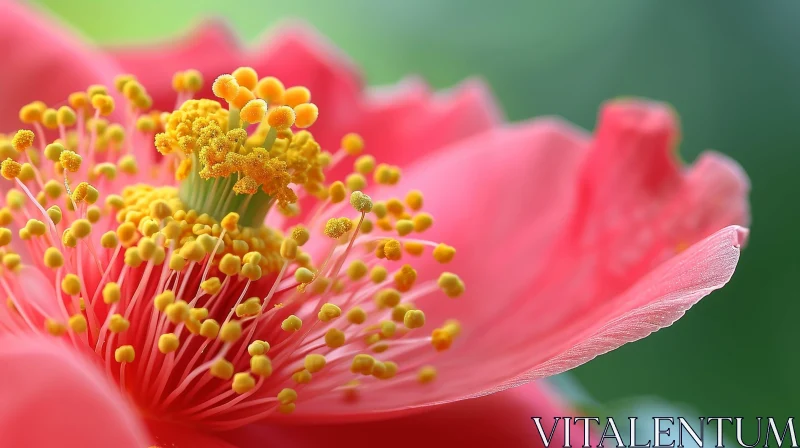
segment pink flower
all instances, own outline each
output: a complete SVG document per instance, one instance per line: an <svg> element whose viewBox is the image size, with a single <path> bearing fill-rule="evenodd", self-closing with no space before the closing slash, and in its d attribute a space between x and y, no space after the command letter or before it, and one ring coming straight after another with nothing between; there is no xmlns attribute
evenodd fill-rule
<svg viewBox="0 0 800 448"><path fill-rule="evenodd" d="M0 142L6 205L0 212L3 271L0 284L10 303L0 311L0 391L5 400L0 416L0 438L14 446L208 446L303 445L354 446L373 440L383 446L474 444L518 445L539 440L530 416L568 415L546 390L531 381L559 373L671 324L696 302L730 280L746 237L748 179L734 161L709 152L685 169L673 158L678 136L674 114L662 104L633 100L612 101L603 107L593 136L553 118L503 125L489 96L479 83L469 82L447 95L432 95L416 80L391 91L365 92L350 66L305 29L283 29L261 49L244 53L218 24L209 24L190 39L165 48L99 54L21 6L0 5L0 42L5 64L0 125L5 130L23 129ZM151 104L169 114L150 114ZM114 78L122 70L136 77Z"/></svg>

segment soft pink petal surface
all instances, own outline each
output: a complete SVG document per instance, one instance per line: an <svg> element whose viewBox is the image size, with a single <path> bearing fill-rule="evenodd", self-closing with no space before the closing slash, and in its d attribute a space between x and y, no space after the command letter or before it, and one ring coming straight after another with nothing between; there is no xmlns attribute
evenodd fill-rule
<svg viewBox="0 0 800 448"><path fill-rule="evenodd" d="M146 447L146 436L134 413L118 392L103 376L70 348L52 338L36 335L20 336L4 335L0 340L0 394L3 398L3 404L0 408L0 438L5 446L32 447L50 447L54 446L139 448Z"/></svg>
<svg viewBox="0 0 800 448"><path fill-rule="evenodd" d="M353 424L289 425L284 426L252 425L241 430L221 435L242 448L272 443L278 446L310 447L321 446L333 448L358 446L369 443L376 443L385 448L408 447L430 448L448 446L511 446L543 447L537 428L530 417L542 417L542 426L547 436L553 425L553 417L571 416L576 414L567 409L548 388L539 384L534 383L479 399L453 403L400 418ZM563 423L560 423L551 446L563 446ZM583 435L574 430L571 434L571 446L581 446Z"/></svg>
<svg viewBox="0 0 800 448"><path fill-rule="evenodd" d="M85 90L90 84L109 83L120 70L111 59L92 49L80 39L40 11L9 1L2 1L0 5L0 52L3 56L4 67L0 92L4 104L0 108L0 132L13 132L20 127L18 113L21 106L35 100L41 100L52 106L66 104L67 96L72 92Z"/></svg>
<svg viewBox="0 0 800 448"><path fill-rule="evenodd" d="M671 160L678 126L669 109L659 104L629 101L611 103L603 109L595 138L590 138L556 120L542 120L488 133L454 145L408 170L395 195L414 187L424 191L426 208L434 214L435 226L422 236L458 247L456 259L444 269L461 274L468 288L462 299L450 300L440 294L415 301L426 312L426 327L433 328L452 316L464 323L462 337L445 353L423 360L435 364L440 371L435 386L376 387L372 398L366 390L362 401L348 404L333 394L313 399L298 408L295 418L373 418L375 413L407 411L414 407L482 395L560 372L672 323L702 297L725 284L732 275L747 231L731 225L748 223L747 180L736 164L715 153L704 154L694 166L684 170ZM394 355L391 347L383 356L412 369L420 356ZM424 282L442 269L432 262L414 263ZM371 191L373 197L384 197L387 192Z"/></svg>

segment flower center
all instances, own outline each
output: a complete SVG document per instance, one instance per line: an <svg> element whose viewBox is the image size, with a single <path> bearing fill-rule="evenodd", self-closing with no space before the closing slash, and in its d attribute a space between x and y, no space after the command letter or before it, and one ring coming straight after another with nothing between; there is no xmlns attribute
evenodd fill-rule
<svg viewBox="0 0 800 448"><path fill-rule="evenodd" d="M450 347L461 329L456 321L441 321L431 333L421 333L428 323L421 305L431 295L461 296L465 284L453 273L418 272L403 256L419 257L428 249L439 263L449 263L456 251L450 246L411 236L426 231L434 221L423 209L423 194L413 190L404 197L374 201L364 192L369 174L376 185L395 185L401 176L399 168L377 163L372 156L360 155L365 144L357 134L347 134L334 155L323 150L308 130L319 114L306 87L286 88L275 77L258 78L253 69L242 68L214 80L213 93L229 107L210 99L193 99L203 80L195 70L176 74L173 83L178 93L177 109L169 113L148 112L152 102L143 86L130 76L118 77L115 87L128 101L121 120L113 99L101 85L70 95L69 104L56 110L36 101L21 109L20 119L33 128L0 140L1 175L14 183L0 212L0 241L3 269L0 285L9 297L8 318L0 321L9 331L46 331L92 356L145 413L155 418L199 423L218 429L234 428L279 412L290 413L320 397L334 395L347 402L379 397L387 382L428 384L436 378L435 354ZM350 156L356 156L354 171L344 181L327 182L324 172ZM283 230L266 226L264 218L273 210L303 223ZM133 157L134 147L148 152L154 143L161 156L152 164L144 154Z"/></svg>

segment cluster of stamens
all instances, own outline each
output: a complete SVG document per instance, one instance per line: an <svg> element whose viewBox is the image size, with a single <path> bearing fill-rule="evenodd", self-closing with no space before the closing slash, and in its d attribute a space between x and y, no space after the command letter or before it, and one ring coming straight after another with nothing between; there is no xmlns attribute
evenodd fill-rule
<svg viewBox="0 0 800 448"><path fill-rule="evenodd" d="M343 136L340 150L332 154L323 150L308 130L320 114L305 86L287 88L275 77L258 78L254 69L244 67L214 80L213 93L222 101L192 98L204 81L196 70L177 73L172 83L179 96L174 112L152 111L148 91L130 75L118 77L114 87L125 100L124 112L116 109L114 98L103 85L72 94L58 110L36 101L21 108L20 119L32 129L0 137L1 175L10 182L0 217L1 286L8 296L7 314L0 322L9 331L43 331L66 340L93 357L142 410L159 418L206 422L220 428L235 427L277 412L290 413L302 402L323 394L341 394L343 401L364 399L383 381L431 383L435 378L434 353L448 349L461 330L457 321L447 321L429 332L421 302L436 293L458 298L465 290L459 276L446 272L420 283L412 261L427 251L442 265L453 260L455 248L416 237L433 225L433 216L423 211L423 193L412 189L405 197L375 201L363 192L369 184L394 185L401 179L400 169L363 154L364 142L356 133ZM291 217L303 216L303 223L282 230L266 226L263 220L272 209ZM162 159L151 170L142 170L132 150L154 144ZM328 182L324 172L349 157L355 157L353 172L341 181ZM32 299L28 281L39 280L49 297ZM304 197L315 198L310 210L304 214L297 201ZM173 176L180 185L161 186ZM166 167L171 176L159 177Z"/></svg>

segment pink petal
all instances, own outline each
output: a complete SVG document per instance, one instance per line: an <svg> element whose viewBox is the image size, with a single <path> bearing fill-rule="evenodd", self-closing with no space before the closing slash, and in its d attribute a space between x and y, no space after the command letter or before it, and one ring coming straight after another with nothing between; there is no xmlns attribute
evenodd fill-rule
<svg viewBox="0 0 800 448"><path fill-rule="evenodd" d="M141 47L124 47L108 49L125 72L134 74L147 89L149 94L153 97L154 108L158 110L172 110L175 105L176 94L172 87L172 77L176 72L191 69L199 70L205 78L204 87L198 96L211 97L211 85L214 79L221 74L230 72L244 63L242 50L234 31L222 20L212 19L202 23L189 35L175 42L160 42Z"/></svg>
<svg viewBox="0 0 800 448"><path fill-rule="evenodd" d="M0 340L0 394L3 398L3 405L0 409L0 438L6 446L72 446L104 446L140 448L147 446L146 437L134 412L105 377L70 348L44 336L25 336L5 335Z"/></svg>
<svg viewBox="0 0 800 448"><path fill-rule="evenodd" d="M85 90L90 84L111 82L118 69L112 61L92 49L41 11L13 2L0 2L0 52L3 56L4 71L3 81L0 85L0 96L3 100L3 106L0 110L0 122L4 127L1 132L15 131L20 125L18 115L20 107L34 100L41 100L50 105L63 104L70 92Z"/></svg>
<svg viewBox="0 0 800 448"><path fill-rule="evenodd" d="M294 446L299 448L308 446L349 447L358 445L358 441L377 441L381 447L388 448L414 446L421 448L452 446L520 446L543 447L541 439L531 417L542 417L542 425L547 437L553 425L553 417L575 416L544 386L535 383L486 397L449 404L424 412L399 418L354 424L335 424L290 426L282 427L253 425L225 435L233 442L240 446L255 446L263 440L270 440L281 445ZM563 422L559 422L550 447L563 446ZM582 446L582 435L579 425L571 433L571 446Z"/></svg>
<svg viewBox="0 0 800 448"><path fill-rule="evenodd" d="M216 435L204 432L195 428L191 428L182 426L178 423L172 422L163 422L148 420L147 422L151 435L151 441L155 446L162 447L187 448L236 448L236 446L229 443ZM239 445L243 447L262 445L261 443L251 445ZM219 434L220 437L225 434Z"/></svg>
<svg viewBox="0 0 800 448"><path fill-rule="evenodd" d="M732 275L747 231L732 225L748 222L747 179L735 163L716 154L705 155L688 171L677 165L670 156L678 129L672 115L664 105L629 101L611 103L603 109L597 135L588 143L582 134L555 120L544 120L517 127L492 131L455 145L409 169L398 188L368 192L374 199L403 195L410 187L425 191L425 208L434 215L435 225L421 236L459 248L453 263L439 267L426 256L415 266L420 274L419 282L434 278L443 270L457 272L465 281L467 292L457 301L438 294L415 301L425 312L428 331L452 317L463 323L462 335L450 350L434 356L422 350L395 356L391 347L381 356L402 366L429 362L439 369L435 387L425 387L408 380L397 388L385 387L350 404L334 394L316 397L298 405L295 418L370 418L385 412L405 412L417 407L491 393L541 377L558 373L671 324L699 299L725 284Z"/></svg>

